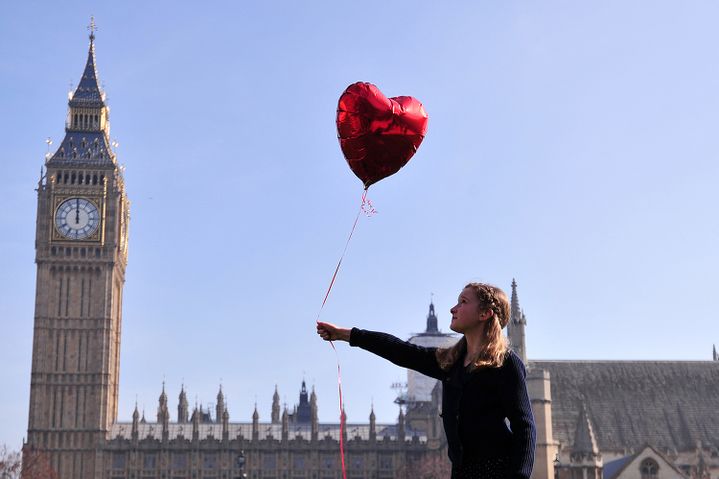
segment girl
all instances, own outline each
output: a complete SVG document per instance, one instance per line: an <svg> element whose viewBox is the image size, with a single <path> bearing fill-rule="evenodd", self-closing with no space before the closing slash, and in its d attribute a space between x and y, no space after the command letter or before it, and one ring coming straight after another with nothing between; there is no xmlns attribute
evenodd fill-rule
<svg viewBox="0 0 719 479"><path fill-rule="evenodd" d="M441 381L443 390L441 415L447 439L449 457L452 464L452 479L529 479L532 470L536 437L535 427L525 381L526 371L521 359L509 349L507 340L501 332L510 320L510 307L506 294L496 286L480 283L470 283L460 293L457 304L450 310L452 319L450 329L464 336L451 348L426 348L406 342L388 334L353 328L349 329L322 322L317 322L317 333L325 340L342 340L378 355L400 366L412 369Z"/></svg>

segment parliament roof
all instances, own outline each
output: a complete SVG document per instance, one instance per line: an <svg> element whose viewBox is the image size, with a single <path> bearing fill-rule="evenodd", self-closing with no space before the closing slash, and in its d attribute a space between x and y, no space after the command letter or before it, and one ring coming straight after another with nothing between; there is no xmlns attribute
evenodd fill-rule
<svg viewBox="0 0 719 479"><path fill-rule="evenodd" d="M601 451L629 451L642 444L649 444L666 451L683 451L696 449L699 440L706 447L719 448L719 361L548 361L529 361L529 368L546 370L550 373L552 404L552 419L554 439L559 441L567 449L574 445L578 421L583 405Z"/></svg>

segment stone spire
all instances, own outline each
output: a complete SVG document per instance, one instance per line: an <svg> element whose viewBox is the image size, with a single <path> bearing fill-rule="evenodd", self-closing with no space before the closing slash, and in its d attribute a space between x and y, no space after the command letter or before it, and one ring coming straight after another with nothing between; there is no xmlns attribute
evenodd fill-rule
<svg viewBox="0 0 719 479"><path fill-rule="evenodd" d="M179 395L178 408L178 420L177 418L178 423L185 423L189 422L189 406L185 390L184 389L184 383L181 388L181 391Z"/></svg>
<svg viewBox="0 0 719 479"><path fill-rule="evenodd" d="M573 443L570 450L570 461L569 468L574 470L572 476L582 477L588 479L602 479L603 461L598 448L590 417L587 411L586 404L582 401L580 407L580 411L577 422Z"/></svg>
<svg viewBox="0 0 719 479"><path fill-rule="evenodd" d="M406 436L405 423L405 416L403 411L401 407L400 408L398 419L398 433L397 435L398 441L402 442L404 441Z"/></svg>
<svg viewBox="0 0 719 479"><path fill-rule="evenodd" d="M201 417L201 410L198 410L197 406L195 406L192 415L191 419L192 423L192 438L193 442L199 441L199 429Z"/></svg>
<svg viewBox="0 0 719 479"><path fill-rule="evenodd" d="M587 412L585 403L582 401L576 427L574 440L571 451L572 454L585 455L595 455L599 454L595 435Z"/></svg>
<svg viewBox="0 0 719 479"><path fill-rule="evenodd" d="M306 386L305 380L303 380L299 397L299 404L296 409L296 415L294 419L297 423L304 424L310 423L312 420L312 407L309 400L309 395Z"/></svg>
<svg viewBox="0 0 719 479"><path fill-rule="evenodd" d="M167 395L165 391L165 382L163 381L161 394L159 397L159 402L157 416L157 422L162 424L168 422L169 420L168 400Z"/></svg>
<svg viewBox="0 0 719 479"><path fill-rule="evenodd" d="M282 416L281 422L282 424L281 429L281 433L282 441L285 442L288 440L289 434L289 420L287 408L285 407L283 411Z"/></svg>
<svg viewBox="0 0 719 479"><path fill-rule="evenodd" d="M342 435L342 440L345 444L347 441L347 425L346 427L347 418L345 409L343 404L343 406L341 412L341 416L340 416Z"/></svg>
<svg viewBox="0 0 719 479"><path fill-rule="evenodd" d="M433 302L430 302L428 315L427 316L427 324L425 334L439 334L438 326L438 322Z"/></svg>
<svg viewBox="0 0 719 479"><path fill-rule="evenodd" d="M257 409L257 405L255 402L255 406L254 411L252 417L252 440L256 442L259 438L259 415Z"/></svg>
<svg viewBox="0 0 719 479"><path fill-rule="evenodd" d="M318 438L319 427L318 418L318 413L317 398L314 386L313 386L309 401L310 405L311 413L311 440L316 441Z"/></svg>
<svg viewBox="0 0 719 479"><path fill-rule="evenodd" d="M222 438L225 443L229 440L229 414L227 410L228 409L225 409L222 414Z"/></svg>
<svg viewBox="0 0 719 479"><path fill-rule="evenodd" d="M222 391L222 387L220 384L220 388L217 396L216 413L216 423L221 423L223 415L226 410L226 408L224 399L224 395Z"/></svg>
<svg viewBox="0 0 719 479"><path fill-rule="evenodd" d="M90 41L87 61L80 81L70 100L70 106L104 106L105 95L100 87L99 80L95 63L95 48L94 44L96 27L95 28L94 18L91 18L90 33L89 37Z"/></svg>
<svg viewBox="0 0 719 479"><path fill-rule="evenodd" d="M137 404L137 402L136 402L134 411L132 417L132 428L131 435L133 440L135 441L138 439L139 431L139 420L140 416Z"/></svg>
<svg viewBox="0 0 719 479"><path fill-rule="evenodd" d="M70 98L68 104L68 115L65 130L65 137L56 150L47 160L47 165L56 167L80 164L98 166L115 166L115 155L111 148L110 137L109 109L105 102L105 95L100 86L96 67L95 54L94 36L95 27L93 18L90 26L91 34L87 61L80 82Z"/></svg>
<svg viewBox="0 0 719 479"><path fill-rule="evenodd" d="M511 305L511 313L507 333L510 344L512 348L515 352L522 360L526 365L527 361L525 339L526 317L520 307L517 292L517 283L513 278L512 282Z"/></svg>
<svg viewBox="0 0 719 479"><path fill-rule="evenodd" d="M376 439L376 417L373 409L373 405L372 404L371 411L369 418L369 437L370 441L375 441Z"/></svg>
<svg viewBox="0 0 719 479"><path fill-rule="evenodd" d="M719 361L719 355L717 353L716 347L717 346L713 345L713 360L715 361Z"/></svg>
<svg viewBox="0 0 719 479"><path fill-rule="evenodd" d="M280 397L279 397L277 385L276 384L275 389L273 396L272 408L271 413L271 424L278 424L280 421Z"/></svg>

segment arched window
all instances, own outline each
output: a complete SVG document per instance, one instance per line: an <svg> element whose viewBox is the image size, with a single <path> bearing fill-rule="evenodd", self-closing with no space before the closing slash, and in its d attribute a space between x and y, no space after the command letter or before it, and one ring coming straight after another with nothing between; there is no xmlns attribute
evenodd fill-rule
<svg viewBox="0 0 719 479"><path fill-rule="evenodd" d="M655 479L658 477L658 473L659 465L654 459L650 458L645 458L641 463L640 467L640 471L642 479Z"/></svg>

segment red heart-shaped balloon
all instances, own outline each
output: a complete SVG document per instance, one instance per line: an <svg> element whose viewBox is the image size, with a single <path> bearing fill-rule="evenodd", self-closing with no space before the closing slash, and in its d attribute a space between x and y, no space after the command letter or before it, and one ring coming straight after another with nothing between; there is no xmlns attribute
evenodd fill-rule
<svg viewBox="0 0 719 479"><path fill-rule="evenodd" d="M342 151L351 169L367 188L374 183L395 173L405 165L414 154L424 138L427 127L428 117L421 102L410 96L401 96L387 99L375 85L365 82L351 84L339 98L337 113L337 130Z"/></svg>

